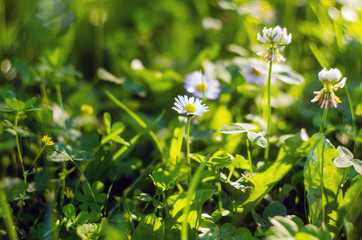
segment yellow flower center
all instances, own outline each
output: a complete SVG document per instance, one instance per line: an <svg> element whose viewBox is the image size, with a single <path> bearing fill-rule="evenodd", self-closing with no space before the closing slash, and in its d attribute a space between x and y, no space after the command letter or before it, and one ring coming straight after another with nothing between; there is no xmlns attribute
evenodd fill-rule
<svg viewBox="0 0 362 240"><path fill-rule="evenodd" d="M251 70L251 73L256 76L260 76L262 74L254 68Z"/></svg>
<svg viewBox="0 0 362 240"><path fill-rule="evenodd" d="M207 88L206 84L202 83L201 83L197 85L196 89L200 92L205 92Z"/></svg>
<svg viewBox="0 0 362 240"><path fill-rule="evenodd" d="M196 108L193 104L189 103L184 107L184 110L188 112L193 113L196 111Z"/></svg>

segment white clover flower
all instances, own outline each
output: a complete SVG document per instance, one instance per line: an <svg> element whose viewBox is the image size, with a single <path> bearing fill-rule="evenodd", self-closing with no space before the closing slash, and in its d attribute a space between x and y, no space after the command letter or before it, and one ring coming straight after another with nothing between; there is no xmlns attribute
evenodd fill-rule
<svg viewBox="0 0 362 240"><path fill-rule="evenodd" d="M343 88L345 84L347 79L345 78L344 77L341 81L342 76L341 72L337 69L331 68L333 69L327 70L324 68L323 70L319 72L318 76L319 80L323 85L323 89L319 91L315 91L314 93L316 96L310 101L313 102L317 102L318 100L318 104L321 104L321 108L328 108L328 105L335 108L337 107L337 104L341 102L338 96L335 95L334 91L336 91L340 88Z"/></svg>
<svg viewBox="0 0 362 240"><path fill-rule="evenodd" d="M180 114L192 115L196 115L201 116L206 112L209 111L208 106L202 103L201 99L185 96L187 95L181 96L179 95L175 100L174 106L172 108Z"/></svg>
<svg viewBox="0 0 362 240"><path fill-rule="evenodd" d="M203 98L203 94L205 94L205 98L211 100L217 100L221 92L220 88L220 84L218 80L209 78L200 72L199 71L195 71L185 76L185 83L184 88L185 86L186 91L193 94L194 96L199 98Z"/></svg>
<svg viewBox="0 0 362 240"><path fill-rule="evenodd" d="M257 53L257 55L262 56L264 56L264 59L269 61L278 62L287 60L280 54L280 51L283 51L286 45L290 43L291 43L292 38L292 34L288 35L286 27L282 29L280 26L278 26L274 28L269 28L264 27L263 32L263 38L258 32L257 35L257 39L261 42L266 44L267 45L265 50L261 52Z"/></svg>
<svg viewBox="0 0 362 240"><path fill-rule="evenodd" d="M256 84L262 86L266 85L265 84L266 75L261 71L252 65L247 64L243 66L241 70L244 77L246 81L247 82L251 84Z"/></svg>

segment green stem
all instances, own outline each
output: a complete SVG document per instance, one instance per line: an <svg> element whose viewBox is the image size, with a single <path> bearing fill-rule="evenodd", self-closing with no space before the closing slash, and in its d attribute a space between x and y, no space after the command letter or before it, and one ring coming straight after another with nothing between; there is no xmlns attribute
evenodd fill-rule
<svg viewBox="0 0 362 240"><path fill-rule="evenodd" d="M248 138L246 139L247 151L248 158L250 169L249 168L250 172L250 176L252 177L253 175L253 167L250 148L250 143Z"/></svg>
<svg viewBox="0 0 362 240"><path fill-rule="evenodd" d="M94 193L91 186L86 177L84 173L77 163L73 160L72 159L73 164L77 167L80 172L85 180L88 187L90 191L92 196L97 209L98 213L101 213L98 206Z"/></svg>
<svg viewBox="0 0 362 240"><path fill-rule="evenodd" d="M217 188L218 196L218 205L220 212L222 209L222 188L220 178L220 170L218 167L217 172L217 184L218 190Z"/></svg>
<svg viewBox="0 0 362 240"><path fill-rule="evenodd" d="M233 165L231 168L230 166L230 171L228 176L227 179L230 180L234 172L235 168Z"/></svg>
<svg viewBox="0 0 362 240"><path fill-rule="evenodd" d="M324 142L323 140L322 157L320 164L320 180L321 194L321 198L322 214L322 220L323 226L325 223L325 207L323 197L324 199L324 188L323 177L324 173L323 169L324 161Z"/></svg>
<svg viewBox="0 0 362 240"><path fill-rule="evenodd" d="M20 207L16 220L16 225L22 212L23 207L25 199L27 184L27 174L26 174L24 165L21 151L20 146L18 131L17 129L18 129L19 114L20 113L16 112L14 126L15 134L16 138L16 142L17 150L23 174L24 182L24 187L21 199Z"/></svg>
<svg viewBox="0 0 362 240"><path fill-rule="evenodd" d="M60 84L56 84L55 89L56 87L56 91L57 101L59 106L61 110L61 121L63 129L65 127L64 118L64 110L62 96L61 92L61 88Z"/></svg>
<svg viewBox="0 0 362 240"><path fill-rule="evenodd" d="M11 213L10 209L9 211L9 206L6 197L6 195L2 188L0 190L0 208L2 211L2 217L7 230L7 234L9 238L9 240L17 240L18 238L17 233L16 235L15 227Z"/></svg>
<svg viewBox="0 0 362 240"><path fill-rule="evenodd" d="M269 159L269 151L270 145L269 141L271 129L271 81L272 67L273 61L270 61L269 64L268 80L267 85L267 125L267 132L266 136L267 142L267 146L265 150L264 157L265 161Z"/></svg>
<svg viewBox="0 0 362 240"><path fill-rule="evenodd" d="M324 129L325 124L327 116L328 108L324 108L322 119L320 127L319 134L322 134Z"/></svg>
<svg viewBox="0 0 362 240"><path fill-rule="evenodd" d="M59 218L61 221L62 217L62 209L64 202L65 183L65 179L67 174L66 166L64 162L63 164L63 168L61 176L61 184L60 195L59 212Z"/></svg>
<svg viewBox="0 0 362 240"><path fill-rule="evenodd" d="M353 152L355 156L356 156L358 148L358 141L356 141L357 137L357 127L356 118L354 110L354 108L350 93L346 83L345 88L345 89L347 96L350 108L352 118L353 126L353 134L354 144L354 148Z"/></svg>
<svg viewBox="0 0 362 240"><path fill-rule="evenodd" d="M162 191L163 203L165 207L165 216L167 217L169 214L169 209L166 196L164 191L163 193Z"/></svg>
<svg viewBox="0 0 362 240"><path fill-rule="evenodd" d="M190 186L187 193L186 198L186 202L190 204L186 204L186 206L183 210L183 214L185 217L182 223L181 232L181 240L187 240L188 238L188 228L189 230L188 223L188 218L192 203L191 199L198 185L202 175L202 172L205 166L205 163L201 163L203 164L200 164L195 173L195 174L192 179L189 186Z"/></svg>
<svg viewBox="0 0 362 240"><path fill-rule="evenodd" d="M26 174L30 174L29 173L34 165L35 165L41 154L47 145L45 143L44 145L40 151L31 165L27 171Z"/></svg>
<svg viewBox="0 0 362 240"><path fill-rule="evenodd" d="M189 137L190 127L190 123L191 117L189 116L187 116L186 131L186 139L187 153L187 157L188 173L188 184L190 184L191 176L191 170L190 155L189 157L190 151L190 146Z"/></svg>

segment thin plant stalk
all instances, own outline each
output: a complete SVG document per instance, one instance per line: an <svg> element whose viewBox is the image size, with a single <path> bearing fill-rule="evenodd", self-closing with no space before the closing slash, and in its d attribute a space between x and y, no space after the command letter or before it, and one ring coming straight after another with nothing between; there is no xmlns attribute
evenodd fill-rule
<svg viewBox="0 0 362 240"><path fill-rule="evenodd" d="M248 158L250 169L249 168L250 172L250 176L254 175L253 174L253 167L251 155L250 146L250 142L248 138L246 140L247 152Z"/></svg>
<svg viewBox="0 0 362 240"><path fill-rule="evenodd" d="M201 163L203 164L200 164L195 173L190 183L190 186L187 193L186 198L187 203L190 203L190 204L186 204L186 206L183 210L183 214L185 217L182 223L181 232L181 240L188 240L188 218L192 204L191 203L191 199L200 181L202 174L202 172L205 166L205 163Z"/></svg>
<svg viewBox="0 0 362 240"><path fill-rule="evenodd" d="M55 89L56 87L56 91L57 101L59 106L61 110L61 121L63 129L65 127L64 118L64 109L62 97L61 91L61 87L60 84L56 84Z"/></svg>
<svg viewBox="0 0 362 240"><path fill-rule="evenodd" d="M323 201L325 200L323 200L325 196L324 193L324 188L323 177L324 173L323 169L324 161L324 142L323 140L322 157L320 164L320 180L321 194L321 198L322 214L322 223L324 226L325 222L325 207Z"/></svg>
<svg viewBox="0 0 362 240"><path fill-rule="evenodd" d="M35 166L36 163L43 151L47 145L45 143L42 148L31 165L28 170L27 173L28 174L31 170L33 166Z"/></svg>
<svg viewBox="0 0 362 240"><path fill-rule="evenodd" d="M327 116L328 108L324 108L322 119L320 127L319 134L322 134L324 129L325 124Z"/></svg>
<svg viewBox="0 0 362 240"><path fill-rule="evenodd" d="M220 178L220 170L218 167L217 172L217 179L218 179L217 183L218 201L218 205L220 212L222 209L222 188Z"/></svg>
<svg viewBox="0 0 362 240"><path fill-rule="evenodd" d="M0 188L0 208L2 212L3 218L2 216L4 224L7 230L7 234L9 238L9 240L18 240L18 237L15 230L15 226L13 220L6 197L6 195L2 188Z"/></svg>
<svg viewBox="0 0 362 240"><path fill-rule="evenodd" d="M269 64L269 68L267 86L267 132L266 136L267 142L267 146L265 150L264 157L265 161L269 159L269 150L270 146L269 141L271 129L271 81L272 67L273 61L270 61Z"/></svg>
<svg viewBox="0 0 362 240"><path fill-rule="evenodd" d="M15 131L16 143L18 155L22 170L24 182L24 187L22 195L20 204L20 208L16 219L16 223L17 223L22 212L23 207L25 199L26 192L27 186L27 176L24 165L21 151L20 146L18 131L17 128L18 130L19 113L17 112L15 116L14 129Z"/></svg>
<svg viewBox="0 0 362 240"><path fill-rule="evenodd" d="M162 191L163 203L165 207L165 212L166 218L169 214L169 209L167 201L166 195L164 191Z"/></svg>
<svg viewBox="0 0 362 240"><path fill-rule="evenodd" d="M97 209L98 213L101 213L99 207L97 203L96 198L91 186L84 173L77 163L76 162L72 160L73 164L77 167L84 179L85 179L86 183L87 184L92 196Z"/></svg>
<svg viewBox="0 0 362 240"><path fill-rule="evenodd" d="M59 217L61 220L62 216L62 211L64 200L65 184L65 179L67 174L65 173L67 172L65 163L63 163L63 168L61 176L61 184L60 195L59 212Z"/></svg>
<svg viewBox="0 0 362 240"><path fill-rule="evenodd" d="M190 151L190 144L189 139L190 125L191 117L189 116L187 116L186 131L186 138L187 154L187 158L188 174L188 182L190 185L191 175L191 168L190 155L189 157Z"/></svg>
<svg viewBox="0 0 362 240"><path fill-rule="evenodd" d="M357 130L356 118L354 110L354 108L350 93L346 83L345 88L345 89L349 104L351 113L352 120L353 126L353 134L354 144L354 148L353 152L355 156L357 153L358 145L358 141L356 141L357 137Z"/></svg>

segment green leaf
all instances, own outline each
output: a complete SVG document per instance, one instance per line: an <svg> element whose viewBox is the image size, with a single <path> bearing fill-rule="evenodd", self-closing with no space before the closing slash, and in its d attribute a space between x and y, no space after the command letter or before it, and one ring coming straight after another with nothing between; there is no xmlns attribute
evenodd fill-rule
<svg viewBox="0 0 362 240"><path fill-rule="evenodd" d="M229 134L237 134L245 132L256 129L257 128L255 125L244 123L230 123L232 124L228 124L220 128L219 131L220 133Z"/></svg>
<svg viewBox="0 0 362 240"><path fill-rule="evenodd" d="M73 221L75 220L76 216L75 208L73 204L68 204L64 206L63 205L62 211L65 216Z"/></svg>
<svg viewBox="0 0 362 240"><path fill-rule="evenodd" d="M164 226L161 221L157 218L155 214L151 214L142 218L141 222L139 224L135 230L132 240L146 240L144 239L151 240L162 240L164 239L165 231Z"/></svg>
<svg viewBox="0 0 362 240"><path fill-rule="evenodd" d="M232 162L231 157L229 154L224 151L218 151L215 153L207 160L206 165L214 168L223 168L229 166L231 163Z"/></svg>
<svg viewBox="0 0 362 240"><path fill-rule="evenodd" d="M37 102L38 99L35 97L33 97L29 99L25 102L25 105L23 109L21 110L25 110L29 108L36 102Z"/></svg>
<svg viewBox="0 0 362 240"><path fill-rule="evenodd" d="M285 216L287 215L287 211L285 206L281 203L278 201L273 201L264 209L263 216L263 220L267 226L271 226L271 223L269 219L276 216Z"/></svg>
<svg viewBox="0 0 362 240"><path fill-rule="evenodd" d="M94 159L94 157L92 155L85 151L80 151L78 152L77 152L73 155L71 156L73 160L78 161L93 161Z"/></svg>
<svg viewBox="0 0 362 240"><path fill-rule="evenodd" d="M150 175L152 179L155 186L162 192L167 190L176 185L176 180L168 171L164 170L161 168L157 168L152 171L152 175Z"/></svg>
<svg viewBox="0 0 362 240"><path fill-rule="evenodd" d="M106 132L107 134L111 134L111 117L109 113L107 112L105 112L103 116L104 126L105 124Z"/></svg>
<svg viewBox="0 0 362 240"><path fill-rule="evenodd" d="M233 225L229 223L226 223L222 225L220 229L220 234L223 240L232 240L233 238L233 236L236 230L235 226L233 226Z"/></svg>
<svg viewBox="0 0 362 240"><path fill-rule="evenodd" d="M93 223L91 224L83 224L78 226L76 230L77 233L79 237L81 237L83 239L93 239L97 234L97 225Z"/></svg>
<svg viewBox="0 0 362 240"><path fill-rule="evenodd" d="M6 99L14 99L15 98L16 100L16 96L12 91L8 90L6 91L4 91L3 94L3 98Z"/></svg>
<svg viewBox="0 0 362 240"><path fill-rule="evenodd" d="M189 157L194 160L200 163L203 163L205 160L205 156L198 154L189 154Z"/></svg>
<svg viewBox="0 0 362 240"><path fill-rule="evenodd" d="M270 167L269 167L263 172L259 173L252 177L247 179L254 185L254 190L246 200L239 206L238 205L237 213L234 214L233 224L237 226L247 216L250 211L273 187L277 183L305 156L305 151L307 151L315 145L315 140L311 139L305 142L301 141L300 134L298 134L293 137L286 139L284 144L282 145L278 154L277 158Z"/></svg>
<svg viewBox="0 0 362 240"><path fill-rule="evenodd" d="M47 155L47 160L55 162L59 162L70 161L71 159L71 157L67 154L61 152L53 151L54 152L49 152Z"/></svg>
<svg viewBox="0 0 362 240"><path fill-rule="evenodd" d="M325 209L326 216L326 223L335 221L335 214L330 214L337 210L337 202L341 197L340 191L341 191L340 185L342 182L343 176L342 169L335 167L332 160L339 156L338 152L330 142L323 135L316 134L310 139L315 139L317 142L316 146L312 149L308 155L304 168L304 182L307 194L309 218L309 222L319 227L322 225L322 205ZM323 170L323 175L324 195L322 198L321 183L321 169ZM335 229L334 232L336 234Z"/></svg>
<svg viewBox="0 0 362 240"><path fill-rule="evenodd" d="M104 185L101 181L95 180L97 181L93 182L92 187L92 189L95 194L98 193L102 192L104 189Z"/></svg>
<svg viewBox="0 0 362 240"><path fill-rule="evenodd" d="M219 229L217 225L213 222L209 220L205 220L201 222L200 228L200 232L197 237L196 240L221 240L220 235Z"/></svg>
<svg viewBox="0 0 362 240"><path fill-rule="evenodd" d="M268 240L273 239L293 239L293 238L299 230L299 229L298 225L287 216L286 217L280 216L276 216L270 219L270 221L273 225L268 231L266 239Z"/></svg>
<svg viewBox="0 0 362 240"><path fill-rule="evenodd" d="M250 169L249 162L246 158L241 155L237 154L232 160L232 166L238 169L243 169L248 170Z"/></svg>
<svg viewBox="0 0 362 240"><path fill-rule="evenodd" d="M248 132L247 135L248 139L255 144L256 144L261 147L264 148L268 147L267 146L267 141L264 137L259 134L252 132Z"/></svg>
<svg viewBox="0 0 362 240"><path fill-rule="evenodd" d="M78 225L86 223L88 221L89 221L90 216L88 212L89 211L81 211L77 216L74 222L74 223Z"/></svg>

